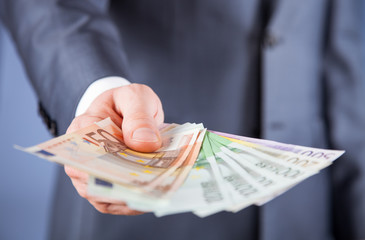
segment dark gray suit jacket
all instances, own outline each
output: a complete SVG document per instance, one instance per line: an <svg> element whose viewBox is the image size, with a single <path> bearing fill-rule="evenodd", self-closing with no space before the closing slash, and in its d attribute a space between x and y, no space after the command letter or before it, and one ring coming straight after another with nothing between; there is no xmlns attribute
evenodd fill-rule
<svg viewBox="0 0 365 240"><path fill-rule="evenodd" d="M51 234L51 239L200 239L365 239L365 97L364 0L296 0L279 0L274 2L268 25L264 28L255 24L259 1L219 0L190 1L186 0L126 0L122 1L92 0L0 0L1 17L11 32L40 101L43 116L52 132L64 133L72 118L79 99L89 84L103 76L122 76L133 82L145 83L152 87L162 99L167 122L204 122L207 128L239 134L252 134L256 124L261 127L261 137L290 143L347 150L346 154L327 170L307 180L288 192L260 208L251 207L236 214L222 213L203 219L186 213L157 219L150 214L134 217L104 215L97 212L84 200L78 197L64 174L60 173L55 200ZM250 83L261 81L259 93L252 93ZM260 109L260 121L251 116L253 109ZM251 102L258 94L261 101Z"/></svg>

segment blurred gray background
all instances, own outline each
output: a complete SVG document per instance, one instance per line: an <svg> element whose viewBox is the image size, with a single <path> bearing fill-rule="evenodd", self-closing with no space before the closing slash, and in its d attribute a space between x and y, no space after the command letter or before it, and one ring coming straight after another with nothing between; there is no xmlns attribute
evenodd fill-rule
<svg viewBox="0 0 365 240"><path fill-rule="evenodd" d="M37 144L50 138L50 137L38 114L36 97L26 77L22 66L12 43L7 33L0 23L0 119L0 155L0 240L36 239L39 240L45 239L48 223L49 212L52 200L52 193L56 164L28 155L13 148L14 143L21 146L29 146Z"/></svg>

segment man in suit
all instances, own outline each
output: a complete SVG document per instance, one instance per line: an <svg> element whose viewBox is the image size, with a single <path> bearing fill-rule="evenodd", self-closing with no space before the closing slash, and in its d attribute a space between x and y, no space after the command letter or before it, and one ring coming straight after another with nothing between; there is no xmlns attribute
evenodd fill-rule
<svg viewBox="0 0 365 240"><path fill-rule="evenodd" d="M136 216L120 216L139 214L119 202L107 202L87 196L84 173L66 167L66 171L79 194L90 202L83 200L72 191L69 180L61 172L57 185L50 239L59 239L198 239L365 239L365 138L363 134L365 129L364 28L364 1L328 0L294 1L290 0L268 1L162 0L88 1L54 0L1 0L0 7L1 16L11 32L39 98L41 113L52 133L59 134L75 130L96 120L109 116L122 127L128 145L136 149L150 151L157 148L160 143L157 127L165 118L165 122L202 122L209 128L243 135L317 147L343 149L348 152L331 167L262 207L250 207L236 214L220 213L202 220L189 213L157 218L148 213ZM145 85L127 85L128 81ZM101 212L95 211L90 204Z"/></svg>

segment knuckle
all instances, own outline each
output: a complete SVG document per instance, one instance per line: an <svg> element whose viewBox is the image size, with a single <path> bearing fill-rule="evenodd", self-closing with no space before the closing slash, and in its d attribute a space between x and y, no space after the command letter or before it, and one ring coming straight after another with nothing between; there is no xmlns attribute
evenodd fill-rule
<svg viewBox="0 0 365 240"><path fill-rule="evenodd" d="M108 213L109 213L106 206L104 205L106 204L92 203L91 203L97 211L98 211L105 214Z"/></svg>
<svg viewBox="0 0 365 240"><path fill-rule="evenodd" d="M143 84L134 83L134 84L129 85L129 90L130 90L132 95L140 97L140 96L144 96L150 99L152 98L157 99L155 98L159 99L158 98L156 94L153 90L152 88L147 85Z"/></svg>
<svg viewBox="0 0 365 240"><path fill-rule="evenodd" d="M88 174L77 169L73 168L69 166L65 166L64 169L65 173L72 179L70 180L79 180L81 182L86 183L88 179Z"/></svg>
<svg viewBox="0 0 365 240"><path fill-rule="evenodd" d="M72 177L73 169L70 167L66 165L65 164L64 169L65 173L70 177Z"/></svg>
<svg viewBox="0 0 365 240"><path fill-rule="evenodd" d="M79 190L77 189L79 195L83 198L87 199L88 201L88 197L89 197L85 191Z"/></svg>
<svg viewBox="0 0 365 240"><path fill-rule="evenodd" d="M107 206L107 210L110 214L119 215L131 215L130 212L132 211L126 206L124 206L111 204Z"/></svg>
<svg viewBox="0 0 365 240"><path fill-rule="evenodd" d="M137 83L133 83L129 85L131 89L138 91L150 91L154 92L153 91L148 85Z"/></svg>
<svg viewBox="0 0 365 240"><path fill-rule="evenodd" d="M146 123L153 121L153 116L152 116L149 114L145 112L134 112L129 115L129 116L130 117L125 120L133 121L148 122Z"/></svg>
<svg viewBox="0 0 365 240"><path fill-rule="evenodd" d="M66 174L71 178L75 178L75 179L79 178L79 171L69 166L65 166L64 169Z"/></svg>

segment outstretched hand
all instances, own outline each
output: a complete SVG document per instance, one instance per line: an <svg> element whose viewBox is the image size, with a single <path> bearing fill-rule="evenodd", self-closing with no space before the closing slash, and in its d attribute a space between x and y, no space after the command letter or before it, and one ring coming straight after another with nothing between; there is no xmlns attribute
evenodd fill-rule
<svg viewBox="0 0 365 240"><path fill-rule="evenodd" d="M162 146L161 137L158 130L160 125L163 124L164 116L161 101L151 88L145 85L137 84L131 84L129 85L109 90L103 93L95 99L85 113L75 118L68 128L67 133L71 133L108 117L116 124L122 128L124 142L128 147L137 151L146 152L153 152ZM132 215L143 214L141 212L130 209L124 202L105 199L87 195L88 174L65 165L65 172L70 178L73 184L80 196L86 198L99 212L120 215Z"/></svg>

